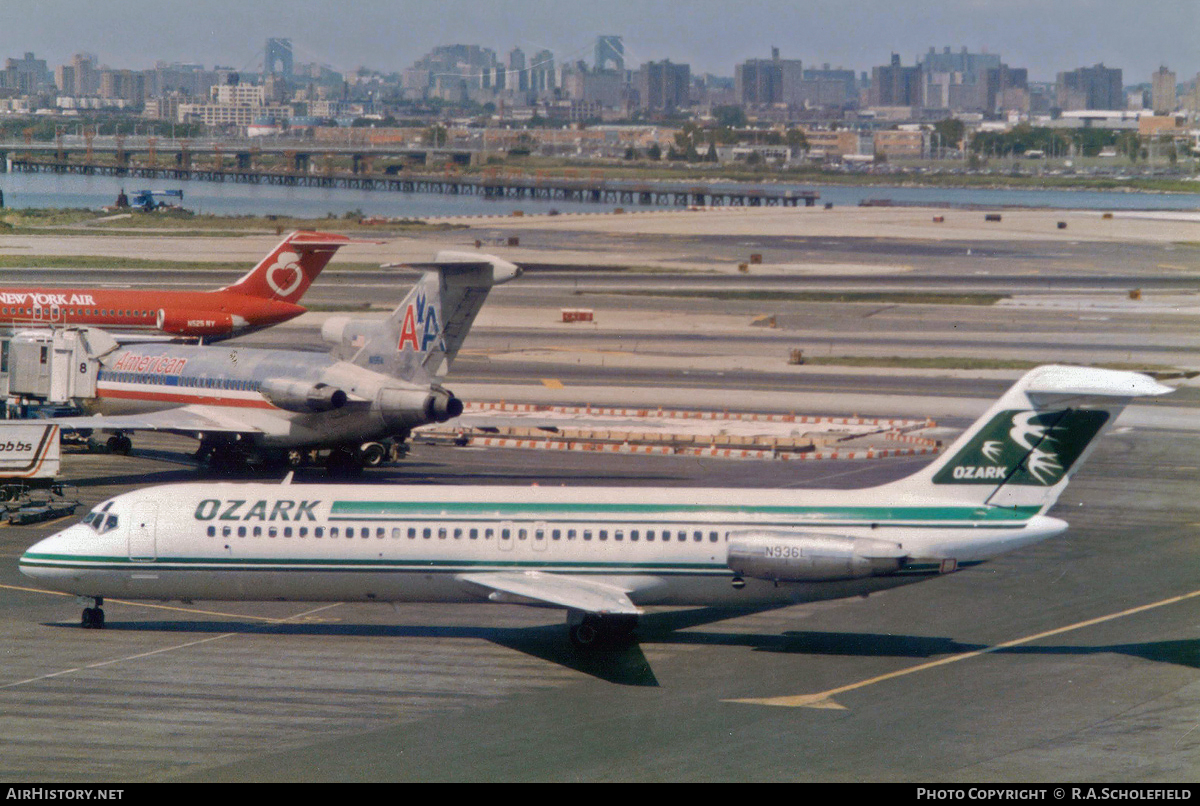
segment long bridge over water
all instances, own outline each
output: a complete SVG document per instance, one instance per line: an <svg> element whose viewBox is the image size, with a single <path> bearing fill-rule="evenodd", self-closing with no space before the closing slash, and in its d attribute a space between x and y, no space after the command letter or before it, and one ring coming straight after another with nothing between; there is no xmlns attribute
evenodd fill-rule
<svg viewBox="0 0 1200 806"><path fill-rule="evenodd" d="M41 143L0 144L0 165L9 171L60 173L309 187L480 196L490 199L521 199L668 206L814 206L819 196L818 192L732 183L710 184L672 180L661 181L606 179L593 172L588 176L561 176L516 174L486 169L478 173L462 173L457 166L471 164L473 152L455 149L315 144L244 145L225 141L156 143L151 139L137 144L118 138L103 144L88 140L87 144ZM413 170L411 164L427 164L432 158L446 163L445 171ZM334 160L349 162L349 170L334 169ZM373 169L373 163L393 161L381 171ZM264 168L264 156L275 164ZM166 165L156 164L165 154Z"/></svg>

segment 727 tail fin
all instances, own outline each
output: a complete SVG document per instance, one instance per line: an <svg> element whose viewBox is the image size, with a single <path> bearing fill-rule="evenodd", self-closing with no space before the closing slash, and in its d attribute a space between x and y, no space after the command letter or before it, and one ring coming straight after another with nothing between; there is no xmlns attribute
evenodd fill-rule
<svg viewBox="0 0 1200 806"><path fill-rule="evenodd" d="M417 264L391 264L426 270L415 286L386 321L364 332L363 345L350 359L352 363L409 381L425 383L445 375L492 287L518 276L522 271L510 262L488 255L444 251L437 254L433 263Z"/></svg>
<svg viewBox="0 0 1200 806"><path fill-rule="evenodd" d="M1048 364L1030 371L1020 379L932 465L888 487L896 491L987 506L1026 508L1043 513L1053 505L1098 438L1116 419L1130 398L1165 394L1174 390L1141 373Z"/></svg>
<svg viewBox="0 0 1200 806"><path fill-rule="evenodd" d="M354 242L350 237L337 234L303 231L297 231L289 235L249 272L235 283L219 290L296 304L341 246Z"/></svg>

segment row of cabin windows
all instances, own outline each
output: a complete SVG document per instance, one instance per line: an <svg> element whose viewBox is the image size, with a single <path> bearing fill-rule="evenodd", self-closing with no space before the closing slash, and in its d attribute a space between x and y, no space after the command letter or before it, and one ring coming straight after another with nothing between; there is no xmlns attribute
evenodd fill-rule
<svg viewBox="0 0 1200 806"><path fill-rule="evenodd" d="M135 316L147 318L155 314L149 311L133 311L105 309L60 309L58 311L65 311L67 315L81 315L90 316L94 315L107 316ZM50 315L54 310L49 308L3 307L2 312L6 315L30 315L43 316Z"/></svg>
<svg viewBox="0 0 1200 806"><path fill-rule="evenodd" d="M258 385L256 381L221 378L178 377L176 385L183 387L217 389L241 391L256 391ZM102 371L98 379L112 382L149 384L154 383L162 384L169 378L177 378L173 376L152 373L118 372Z"/></svg>
<svg viewBox="0 0 1200 806"><path fill-rule="evenodd" d="M339 538L343 531L346 538L385 538L390 534L391 538L432 539L436 533L437 539L452 539L491 540L498 536L500 540L528 540L531 536L535 540L585 540L613 541L680 542L718 542L723 538L719 531L652 529L617 529L520 527L512 528L444 526L402 527L320 527L262 526L224 526L208 525L207 536L238 537L292 537Z"/></svg>

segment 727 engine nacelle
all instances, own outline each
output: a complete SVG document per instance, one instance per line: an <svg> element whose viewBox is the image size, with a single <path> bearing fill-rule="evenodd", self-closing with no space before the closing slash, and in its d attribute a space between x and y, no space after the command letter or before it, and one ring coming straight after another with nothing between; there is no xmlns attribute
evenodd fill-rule
<svg viewBox="0 0 1200 806"><path fill-rule="evenodd" d="M391 387L384 387L379 394L379 410L388 427L398 431L434 422L445 422L460 415L463 410L463 402L449 391L437 386L433 386L425 389L407 389Z"/></svg>
<svg viewBox="0 0 1200 806"><path fill-rule="evenodd" d="M260 384L259 391L272 405L285 410L302 413L329 411L343 407L348 399L346 392L338 388L321 383L314 384L302 381L283 379L267 379Z"/></svg>
<svg viewBox="0 0 1200 806"><path fill-rule="evenodd" d="M901 567L906 555L899 544L879 540L818 533L793 533L762 531L748 531L730 535L727 564L733 571L741 576L772 581L803 582L850 580L893 573Z"/></svg>

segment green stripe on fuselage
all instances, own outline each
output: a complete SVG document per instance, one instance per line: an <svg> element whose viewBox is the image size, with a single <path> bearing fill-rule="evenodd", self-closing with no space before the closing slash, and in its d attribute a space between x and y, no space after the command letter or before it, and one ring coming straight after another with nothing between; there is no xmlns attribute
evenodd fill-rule
<svg viewBox="0 0 1200 806"><path fill-rule="evenodd" d="M187 568L234 568L282 570L321 570L334 571L379 570L414 572L439 571L477 571L481 569L528 569L602 573L624 572L681 573L712 572L723 574L733 573L724 564L713 562L689 562L653 561L639 562L565 561L482 559L478 560L406 559L371 559L260 557L220 558L160 557L154 560L134 560L119 556L87 556L26 553L19 562L30 567L65 568L84 570L105 570L109 568L135 569L140 568L162 570L168 566L183 566Z"/></svg>
<svg viewBox="0 0 1200 806"><path fill-rule="evenodd" d="M1014 507L942 506L887 507L857 506L753 506L694 504L647 504L478 502L333 501L329 518L338 520L428 517L488 517L550 519L557 515L575 517L593 515L638 517L667 515L686 516L708 515L792 517L800 521L827 520L874 522L912 521L917 522L946 521L1001 522L1008 524L1029 519L1041 510L1036 506Z"/></svg>

